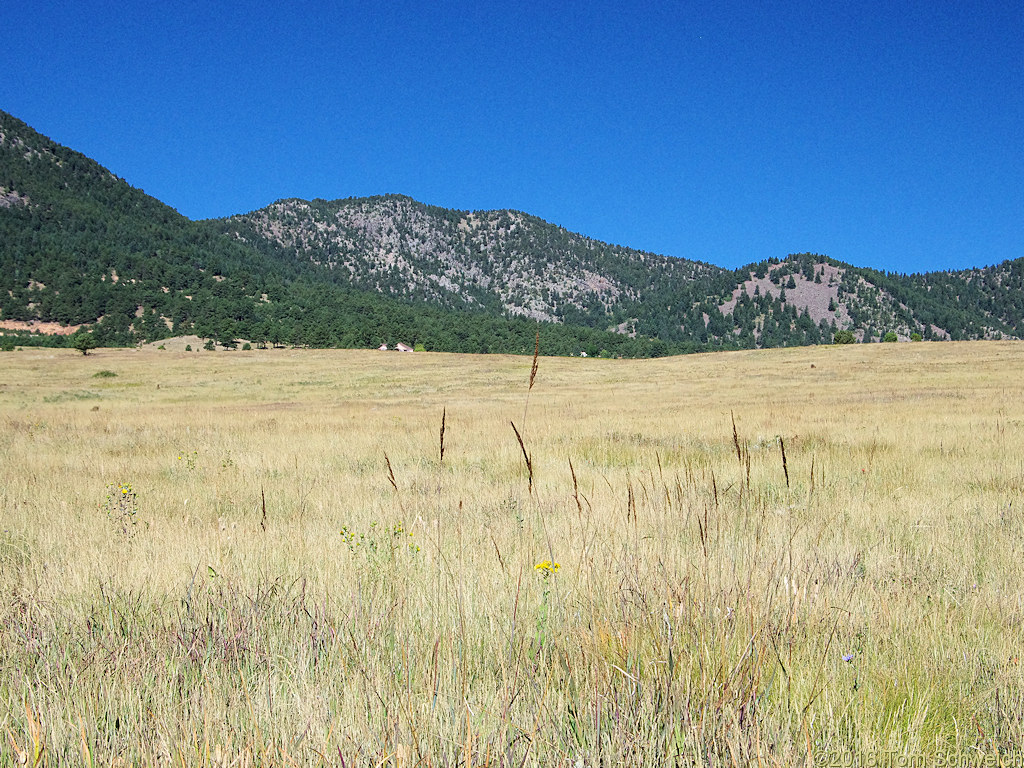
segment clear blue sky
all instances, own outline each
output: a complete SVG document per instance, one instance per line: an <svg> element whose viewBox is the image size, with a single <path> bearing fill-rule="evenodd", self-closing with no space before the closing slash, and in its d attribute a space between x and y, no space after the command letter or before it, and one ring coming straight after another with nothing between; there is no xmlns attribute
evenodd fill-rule
<svg viewBox="0 0 1024 768"><path fill-rule="evenodd" d="M429 204L466 209L516 208L600 240L730 266L811 250L859 265L909 272L989 264L1024 255L1024 5L1008 2L654 2L631 5L602 0L550 2L229 2L123 3L86 1L5 3L0 6L0 106L55 140L84 153L193 219L251 211L282 197L328 198L401 192Z"/></svg>

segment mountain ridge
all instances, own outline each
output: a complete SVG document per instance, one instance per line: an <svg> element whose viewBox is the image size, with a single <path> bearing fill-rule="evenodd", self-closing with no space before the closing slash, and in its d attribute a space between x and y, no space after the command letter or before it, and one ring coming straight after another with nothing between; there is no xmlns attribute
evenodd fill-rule
<svg viewBox="0 0 1024 768"><path fill-rule="evenodd" d="M467 211L428 205L401 194L336 200L283 198L254 211L220 219L192 221L81 154L57 144L10 115L0 111L0 324L47 322L88 328L105 343L130 343L190 332L213 338L335 346L375 346L392 335L450 351L532 351L529 336L543 330L552 352L637 355L831 342L837 331L850 331L859 340L879 340L888 332L900 339L1019 338L1024 330L1024 259L1007 260L985 268L902 275L861 268L815 254L790 254L730 270L705 262L666 256L602 242L517 210Z"/></svg>
<svg viewBox="0 0 1024 768"><path fill-rule="evenodd" d="M783 341L802 327L802 339L815 344L839 330L851 329L859 339L879 339L890 329L902 340L919 333L924 339L1016 337L1021 315L1015 310L1000 314L970 283L983 284L982 293L993 293L992 276L1002 272L1020 275L1021 260L966 271L895 275L850 265L816 254L794 254L729 270L704 262L676 258L603 243L515 210L463 211L428 206L402 195L328 201L288 198L249 213L217 220L222 230L281 259L310 260L327 269L346 269L351 282L369 289L448 305L475 304L550 322L573 322L683 341L708 343L708 337L729 338L714 313L742 318L744 325L735 336L745 337L744 346ZM925 288L939 280L960 284L941 293L946 307L928 298ZM959 304L990 307L981 313L963 312ZM753 310L735 313L745 292ZM470 284L462 292L454 277ZM774 301L790 314L788 331L784 314ZM910 305L899 296L917 295Z"/></svg>

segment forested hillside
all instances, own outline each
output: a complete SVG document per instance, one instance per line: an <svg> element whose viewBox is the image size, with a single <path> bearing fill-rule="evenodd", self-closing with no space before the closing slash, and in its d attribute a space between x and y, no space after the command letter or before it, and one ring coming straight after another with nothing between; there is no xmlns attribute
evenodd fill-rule
<svg viewBox="0 0 1024 768"><path fill-rule="evenodd" d="M668 343L699 347L746 348L829 343L838 330L851 330L858 340L880 340L889 332L906 341L916 334L926 339L975 338L1018 335L1021 315L1021 260L974 272L900 276L852 267L816 254L797 254L731 271L701 262L667 257L594 241L518 211L458 211L428 206L400 195L335 201L282 200L260 210L216 223L227 234L286 264L314 265L333 281L389 295L454 308L480 308L499 313L654 337Z"/></svg>
<svg viewBox="0 0 1024 768"><path fill-rule="evenodd" d="M0 112L0 200L7 201L0 213L0 318L9 321L46 320L65 325L91 324L100 343L123 344L198 327L206 329L227 317L249 318L264 294L279 291L285 271L268 269L258 253L219 236L209 225L192 222L165 205L124 182L85 156L56 144L6 114Z"/></svg>
<svg viewBox="0 0 1024 768"><path fill-rule="evenodd" d="M86 325L101 345L122 345L191 333L231 344L236 338L265 343L359 347L402 342L452 350L523 352L532 350L538 323L485 312L455 312L413 301L399 301L331 279L314 265L274 258L222 234L211 222L194 222L120 179L85 156L50 141L10 115L0 112L0 318L7 341L64 344L60 335L42 339L30 332L34 324L46 321L69 329ZM586 351L635 356L667 353L669 348L656 340L632 339L594 329L552 325L543 329L547 352L564 354Z"/></svg>
<svg viewBox="0 0 1024 768"><path fill-rule="evenodd" d="M667 257L595 241L518 211L458 211L429 206L399 195L332 201L281 200L260 210L217 221L191 221L77 152L57 144L10 115L0 112L0 330L4 347L16 343L66 344L70 332L90 333L100 345L124 345L192 333L230 345L242 339L258 344L365 347L402 342L445 351L530 352L539 331L545 353L644 356L701 350L831 343L838 332L855 341L1019 337L1024 331L1024 260L1018 259L983 269L904 276L857 268L816 254L798 254L730 271L699 261Z"/></svg>

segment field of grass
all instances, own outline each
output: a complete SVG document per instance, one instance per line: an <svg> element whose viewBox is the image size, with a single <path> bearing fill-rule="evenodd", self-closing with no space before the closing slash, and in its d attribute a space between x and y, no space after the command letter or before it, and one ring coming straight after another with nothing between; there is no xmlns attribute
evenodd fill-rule
<svg viewBox="0 0 1024 768"><path fill-rule="evenodd" d="M304 766L932 765L1020 765L1024 730L1024 634L1024 345L995 343L889 344L730 353L644 361L542 359L531 390L529 358L338 351L177 352L150 350L24 350L0 355L0 763L49 765Z"/></svg>

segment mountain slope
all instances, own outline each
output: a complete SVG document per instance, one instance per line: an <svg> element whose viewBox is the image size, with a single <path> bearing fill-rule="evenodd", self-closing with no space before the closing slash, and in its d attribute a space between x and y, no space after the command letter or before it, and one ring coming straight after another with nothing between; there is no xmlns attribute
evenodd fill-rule
<svg viewBox="0 0 1024 768"><path fill-rule="evenodd" d="M285 263L316 266L329 279L389 295L454 308L471 307L554 322L567 322L660 338L667 342L730 347L773 346L829 342L837 329L853 329L858 339L877 340L890 330L900 338L983 338L1021 334L1020 261L973 272L899 276L858 268L814 254L798 254L730 271L705 263L656 255L598 242L517 211L458 211L428 206L400 195L335 201L284 199L265 208L216 222L223 232Z"/></svg>
<svg viewBox="0 0 1024 768"><path fill-rule="evenodd" d="M594 241L518 211L457 211L428 206L403 196L392 196L334 201L282 200L253 213L233 217L221 223L224 230L245 243L287 259L307 261L339 273L339 280L384 293L457 307L474 306L545 321L563 321L593 312L603 316L615 306L643 300L652 284L703 285L729 273L708 264L661 256Z"/></svg>
<svg viewBox="0 0 1024 768"><path fill-rule="evenodd" d="M745 324L734 307L755 305L757 314L780 304L792 311L803 311L818 325L826 324L834 330L849 329L861 340L877 341L888 331L894 331L902 341L916 333L927 339L1018 338L1024 330L1024 292L1021 287L1024 258L1005 262L994 267L964 272L938 272L906 276L856 267L813 254L798 254L779 262L774 260L740 269L737 285L719 308L741 327Z"/></svg>
<svg viewBox="0 0 1024 768"><path fill-rule="evenodd" d="M71 330L82 324L90 327L101 344L129 344L180 333L193 333L227 342L240 337L259 342L294 343L322 346L373 346L418 341L438 350L532 351L537 323L503 317L500 313L456 312L414 301L399 301L334 279L313 264L274 258L222 234L208 222L192 222L157 200L132 187L86 156L57 144L10 115L0 111L0 334L48 323ZM623 355L663 354L671 350L658 343L572 326L553 326L543 330L547 351L565 353L606 350Z"/></svg>
<svg viewBox="0 0 1024 768"><path fill-rule="evenodd" d="M859 268L813 254L796 254L731 271L697 261L672 258L602 243L517 211L458 211L429 206L401 196L325 201L282 200L257 211L216 221L194 222L130 185L85 156L54 142L0 111L0 329L47 322L70 330L85 324L104 344L127 344L190 332L207 337L322 346L371 346L402 341L450 351L531 351L538 328L549 353L647 355L704 349L829 343L837 330L850 329L859 340L879 340L889 331L904 340L918 334L925 339L1019 337L1024 333L1024 258L982 269L906 276Z"/></svg>
<svg viewBox="0 0 1024 768"><path fill-rule="evenodd" d="M219 237L211 227L188 220L166 205L132 187L85 156L54 143L11 116L0 112L0 201L0 243L0 313L6 321L46 320L69 325L97 323L102 340L114 343L132 341L132 329L148 338L169 332L171 326L189 327L217 304L229 301L251 306L268 290L260 278L266 265L256 252Z"/></svg>

